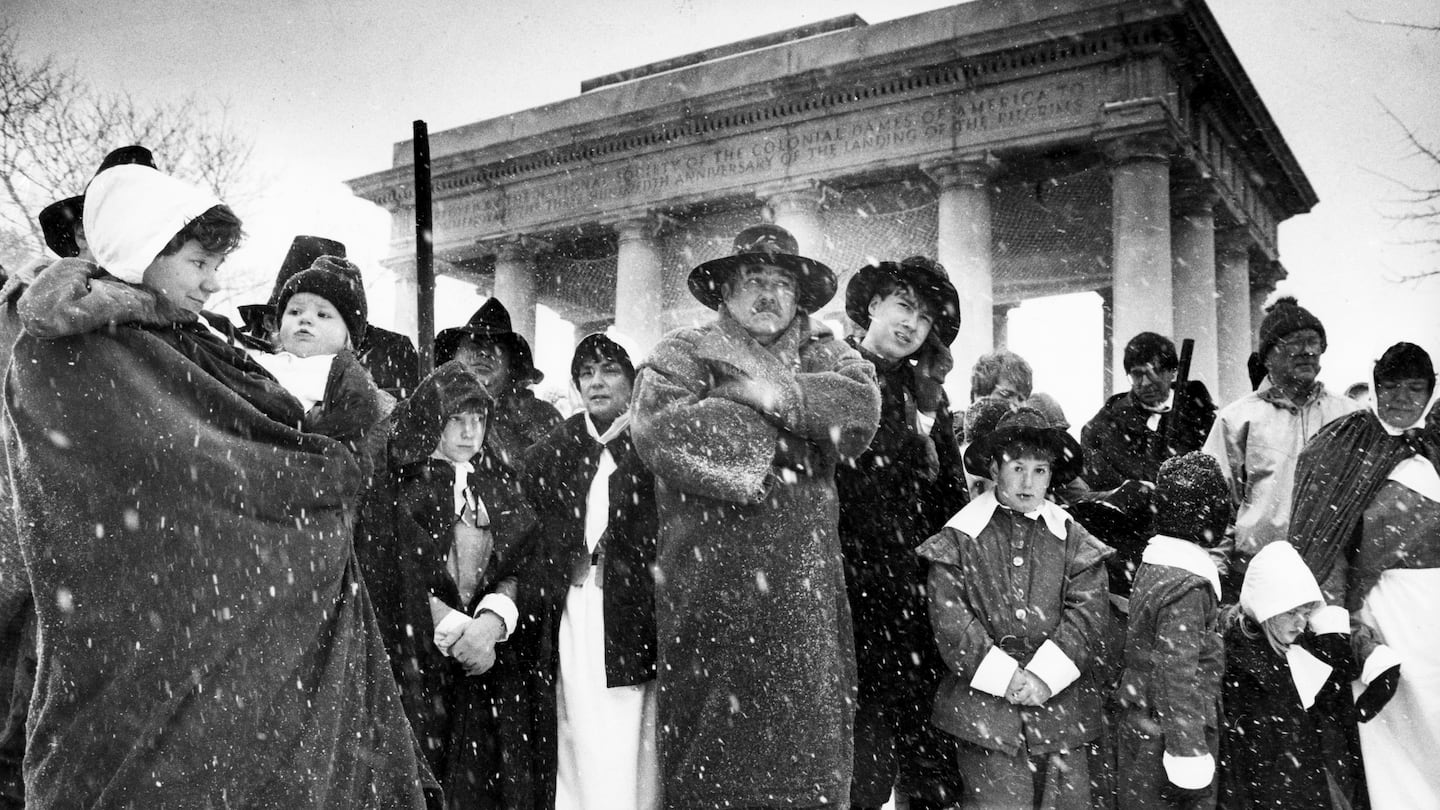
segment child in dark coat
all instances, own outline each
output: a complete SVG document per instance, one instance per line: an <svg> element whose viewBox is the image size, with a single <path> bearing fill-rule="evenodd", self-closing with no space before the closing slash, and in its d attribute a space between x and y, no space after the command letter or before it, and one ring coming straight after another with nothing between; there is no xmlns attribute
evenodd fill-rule
<svg viewBox="0 0 1440 810"><path fill-rule="evenodd" d="M1161 463L1153 499L1156 532L1144 550L1131 595L1123 673L1114 697L1121 711L1118 719L1119 805L1122 810L1213 807L1223 652L1219 630L1220 573L1207 551L1222 539L1231 514L1227 485L1215 458L1194 451Z"/></svg>
<svg viewBox="0 0 1440 810"><path fill-rule="evenodd" d="M1093 652L1109 622L1104 561L1112 552L1046 497L1053 476L1064 482L1078 474L1082 460L1078 443L1033 409L1021 408L1002 419L996 429L968 448L965 464L995 481L995 488L972 501L916 551L931 562L929 581L930 616L939 648L950 671L937 692L932 721L959 740L958 766L965 787L961 807L1089 808L1091 795L1086 746L1101 730L1100 696L1090 670Z"/></svg>
<svg viewBox="0 0 1440 810"><path fill-rule="evenodd" d="M387 640L407 715L452 807L482 799L517 807L528 802L530 783L525 767L502 768L502 762L527 763L529 756L528 706L524 685L529 663L522 663L521 644L511 638L522 621L519 572L530 556L535 518L521 494L518 480L484 448L485 431L492 416L492 402L476 374L454 361L441 366L419 384L414 395L396 407L390 449L389 537L372 535L366 579L388 598L377 600L377 616Z"/></svg>
<svg viewBox="0 0 1440 810"><path fill-rule="evenodd" d="M1283 541L1264 546L1250 561L1237 605L1223 618L1226 660L1222 696L1224 710L1220 768L1221 806L1280 810L1351 809L1367 806L1350 683L1359 674L1351 652L1348 613L1340 606L1323 606L1323 596L1313 576L1294 547Z"/></svg>

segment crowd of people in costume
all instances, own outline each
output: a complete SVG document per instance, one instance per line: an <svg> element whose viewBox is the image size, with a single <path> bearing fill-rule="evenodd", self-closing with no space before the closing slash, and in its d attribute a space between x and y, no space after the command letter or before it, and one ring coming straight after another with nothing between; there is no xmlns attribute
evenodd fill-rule
<svg viewBox="0 0 1440 810"><path fill-rule="evenodd" d="M729 254L691 269L689 292L716 317L642 350L613 329L579 339L568 370L580 407L568 418L530 389L544 377L498 299L435 337L435 369L423 375L409 339L371 325L361 271L333 239L297 235L265 303L241 308L241 326L205 309L220 265L244 237L239 217L214 196L160 171L144 148L112 152L81 197L60 200L40 215L53 258L5 275L0 314L5 469L0 528L0 807L673 809L726 808L1402 808L1440 807L1440 656L1433 641L1440 573L1440 424L1432 358L1416 344L1396 343L1375 362L1368 403L1329 393L1317 379L1327 340L1324 323L1290 297L1274 302L1259 325L1255 391L1219 408L1164 334L1130 337L1122 361L1131 382L1073 436L1060 402L1035 389L1029 364L1008 350L986 354L971 369L971 402L952 406L944 390L960 325L960 299L943 266L924 256L869 262L847 282L844 335L810 318L838 293L836 274L773 223L744 229Z"/></svg>

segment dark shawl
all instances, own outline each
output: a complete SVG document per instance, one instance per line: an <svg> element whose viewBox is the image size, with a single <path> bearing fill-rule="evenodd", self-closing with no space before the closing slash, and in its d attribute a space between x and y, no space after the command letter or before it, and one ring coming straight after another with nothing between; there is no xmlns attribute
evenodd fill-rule
<svg viewBox="0 0 1440 810"><path fill-rule="evenodd" d="M1398 462L1418 453L1440 466L1440 419L1433 408L1425 426L1398 436L1388 434L1373 411L1358 411L1329 423L1307 444L1298 459L1289 540L1296 548L1323 587L1342 554L1348 560L1354 553L1364 512Z"/></svg>
<svg viewBox="0 0 1440 810"><path fill-rule="evenodd" d="M7 376L5 401L14 444L10 472L18 488L20 544L35 592L41 643L26 765L28 802L37 809L80 806L423 807L420 785L429 775L418 762L366 592L359 582L351 550L351 509L360 481L359 467L338 441L298 431L299 404L238 352L194 324L143 329L124 325L55 339L19 338ZM97 280L62 292L84 301L117 293Z"/></svg>

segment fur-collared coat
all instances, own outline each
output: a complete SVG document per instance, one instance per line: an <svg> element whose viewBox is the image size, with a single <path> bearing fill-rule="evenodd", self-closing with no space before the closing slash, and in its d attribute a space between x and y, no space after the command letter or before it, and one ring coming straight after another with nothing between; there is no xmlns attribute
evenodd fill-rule
<svg viewBox="0 0 1440 810"><path fill-rule="evenodd" d="M834 468L839 455L859 455L877 429L879 402L873 367L842 341L811 335L808 319L800 315L770 346L762 346L722 310L715 324L671 333L658 344L637 378L632 432L638 452L655 474L660 525L657 553L657 620L662 773L668 807L815 805L843 800L850 786L855 672L850 621L838 538Z"/></svg>
<svg viewBox="0 0 1440 810"><path fill-rule="evenodd" d="M654 679L656 650L653 569L657 526L653 475L643 466L627 433L602 446L587 431L584 412L572 416L526 452L523 480L525 495L539 518L537 550L525 579L528 587L536 591L540 602L537 665L534 672L534 726L537 736L534 768L541 807L553 807L557 758L556 697L560 666L559 633L573 572L589 560L584 525L587 498L603 449L608 447L617 467L609 478L609 524L600 544L605 636L605 665L608 687L640 684Z"/></svg>
<svg viewBox="0 0 1440 810"><path fill-rule="evenodd" d="M927 438L914 430L916 385L914 365L906 361L886 361L856 346L863 357L875 366L881 393L881 421L871 445L859 457L844 460L835 472L840 504L839 530L845 564L848 595L854 623L858 681L855 769L851 795L857 805L885 804L898 777L906 793L940 798L954 787L954 743L929 723L934 692L946 671L930 624L926 595L927 564L913 549L941 528L966 502L965 475L949 409L942 406Z"/></svg>

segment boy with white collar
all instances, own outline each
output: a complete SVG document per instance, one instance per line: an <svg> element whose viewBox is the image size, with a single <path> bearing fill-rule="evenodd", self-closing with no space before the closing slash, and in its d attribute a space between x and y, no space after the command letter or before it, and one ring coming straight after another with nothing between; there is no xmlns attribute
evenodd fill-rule
<svg viewBox="0 0 1440 810"><path fill-rule="evenodd" d="M966 796L962 806L1089 807L1091 790L1085 746L1101 728L1101 696L1089 670L1092 656L1109 620L1104 560L1113 553L1046 497L1052 483L1066 483L1080 472L1082 456L1078 443L1032 408L1021 408L1003 418L995 429L966 450L966 467L995 481L995 489L975 499L916 551L932 562L929 577L930 613L936 639L951 672L937 691L932 722L960 740L958 762Z"/></svg>
<svg viewBox="0 0 1440 810"><path fill-rule="evenodd" d="M1120 707L1118 742L1121 808L1213 807L1223 649L1219 629L1220 574L1209 552L1222 538L1231 516L1227 484L1215 458L1193 451L1160 464L1153 500L1156 533L1144 550L1131 595L1124 670L1115 698Z"/></svg>

